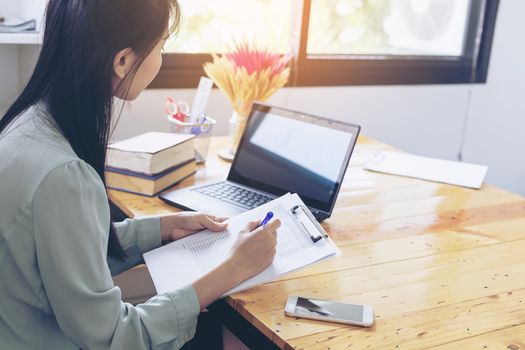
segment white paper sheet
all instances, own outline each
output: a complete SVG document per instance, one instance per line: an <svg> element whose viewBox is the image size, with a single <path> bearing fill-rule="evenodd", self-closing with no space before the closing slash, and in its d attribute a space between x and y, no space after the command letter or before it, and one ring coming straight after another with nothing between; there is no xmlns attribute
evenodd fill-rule
<svg viewBox="0 0 525 350"><path fill-rule="evenodd" d="M303 203L298 196L288 194L253 210L230 219L227 231L218 233L203 231L144 254L144 258L155 286L158 293L163 293L193 282L222 262L229 256L231 248L235 241L239 231L244 228L248 221L262 220L268 211L274 211L274 218L279 218L282 224L277 233L278 240L276 255L272 264L258 275L253 277L227 293L227 295L273 280L282 275L307 266L324 259L341 254L339 250L331 239L323 239L314 244L289 209L295 205ZM313 224L302 221L306 225L308 230L317 230Z"/></svg>
<svg viewBox="0 0 525 350"><path fill-rule="evenodd" d="M417 178L471 188L479 189L481 187L488 168L487 166L430 158L395 152L383 151L364 167L368 170L397 175Z"/></svg>

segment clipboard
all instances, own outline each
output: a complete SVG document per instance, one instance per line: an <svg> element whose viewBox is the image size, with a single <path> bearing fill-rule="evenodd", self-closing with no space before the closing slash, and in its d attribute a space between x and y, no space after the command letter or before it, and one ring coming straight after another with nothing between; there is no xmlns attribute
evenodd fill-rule
<svg viewBox="0 0 525 350"><path fill-rule="evenodd" d="M277 231L277 252L273 262L270 266L257 275L245 281L224 295L229 295L276 279L284 275L309 266L326 259L341 255L340 251L302 201L297 194L287 194L250 211L241 214L228 220L228 230L222 233L215 233L206 230L184 238L144 254L144 258L156 289L158 293L167 292L191 283L195 281L229 257L230 250L235 242L240 230L244 228L249 221L254 221L263 219L268 211L273 211L276 218L281 220L281 226ZM316 238L315 242L311 237Z"/></svg>
<svg viewBox="0 0 525 350"><path fill-rule="evenodd" d="M303 205L294 205L290 210L294 217L299 223L302 229L307 236L315 243L319 241L324 238L327 240L328 236L327 234L319 223L315 218L308 208ZM306 218L316 229L314 234L314 230L308 229L303 220L300 216L301 212L305 218Z"/></svg>

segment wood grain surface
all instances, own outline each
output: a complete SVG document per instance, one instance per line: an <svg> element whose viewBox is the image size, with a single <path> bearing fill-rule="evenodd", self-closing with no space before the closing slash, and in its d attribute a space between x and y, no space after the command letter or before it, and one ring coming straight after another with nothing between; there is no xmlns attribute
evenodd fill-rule
<svg viewBox="0 0 525 350"><path fill-rule="evenodd" d="M343 256L326 261L273 282L227 297L228 304L282 349L525 349L525 198L486 184L480 191L419 180L365 171L363 167L377 152L394 148L361 136L342 186L332 217L324 222L323 226L343 252ZM284 308L288 294L372 305L376 315L375 324L371 329L285 317ZM171 213L179 211L156 198L143 197L110 190L111 199L131 217ZM230 165L216 157L216 151L227 143L225 138L213 139L212 148L206 166L200 168L195 176L181 183L180 187L215 179L225 179Z"/></svg>

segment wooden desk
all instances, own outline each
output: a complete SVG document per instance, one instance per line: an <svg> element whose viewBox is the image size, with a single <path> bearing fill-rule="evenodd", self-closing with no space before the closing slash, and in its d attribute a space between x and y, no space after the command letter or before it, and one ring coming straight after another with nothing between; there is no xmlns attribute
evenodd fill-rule
<svg viewBox="0 0 525 350"><path fill-rule="evenodd" d="M333 216L322 224L343 252L343 256L329 260L276 281L226 298L226 303L281 349L314 349L525 349L525 198L488 185L478 191L406 178L363 171L363 165L377 152L389 146L361 137L346 175ZM284 317L283 309L288 295L300 295L347 302L368 304L374 307L376 314L376 325L370 329ZM112 191L111 198L130 216L149 215L177 211L159 200ZM224 178L230 165L221 161L212 150L206 168L202 168L195 177L184 182L183 186L206 180ZM224 143L225 139L217 139L211 144L214 151Z"/></svg>

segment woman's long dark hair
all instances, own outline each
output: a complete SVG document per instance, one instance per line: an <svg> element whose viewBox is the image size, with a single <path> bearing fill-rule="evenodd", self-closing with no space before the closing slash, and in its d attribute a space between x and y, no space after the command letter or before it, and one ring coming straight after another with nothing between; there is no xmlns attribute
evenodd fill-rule
<svg viewBox="0 0 525 350"><path fill-rule="evenodd" d="M113 108L113 62L117 53L129 47L140 57L119 88L128 91L137 70L151 51L163 37L168 26L171 33L177 29L180 19L180 10L176 0L50 0L47 8L44 39L42 49L33 74L23 91L0 121L0 133L4 130L11 122L30 107L40 102L44 104L51 117L50 121L56 128L68 140L78 157L92 166L105 184L104 169ZM115 258L122 258L126 256L111 223L109 230L108 255Z"/></svg>

